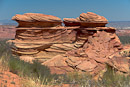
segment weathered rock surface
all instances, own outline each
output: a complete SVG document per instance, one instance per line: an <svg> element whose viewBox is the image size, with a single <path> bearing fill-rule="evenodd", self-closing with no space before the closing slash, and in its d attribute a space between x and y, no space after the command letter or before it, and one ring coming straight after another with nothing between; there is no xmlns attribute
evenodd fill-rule
<svg viewBox="0 0 130 87"><path fill-rule="evenodd" d="M64 54L68 51L76 49L83 45L87 37L85 37L85 32L81 35L76 33L80 31L75 30L75 26L74 28L57 27L56 29L54 28L48 28L19 28L16 30L16 34L14 42L13 40L15 46L12 50L14 54L16 54L20 56L26 55L33 57L32 59L36 59L35 58L41 61L42 62L52 58L53 57L59 54ZM79 28L78 26L77 28Z"/></svg>
<svg viewBox="0 0 130 87"><path fill-rule="evenodd" d="M109 27L103 27L107 22L107 20L103 17L90 12L86 13L82 13L79 18L75 19L71 19L65 18L64 20L65 26L66 24L72 27L65 27L61 26L57 27L51 26L50 27L42 26L42 28L38 28L42 25L32 26L28 24L26 25L28 26L19 26L19 28L17 28L16 34L14 42L14 46L12 50L14 54L20 55L20 59L27 61L32 63L32 60L38 60L40 63L49 67L51 71L51 73L64 74L68 72L78 71L81 72L81 71L89 73L95 78L101 77L106 70L107 70L106 65L108 65L117 70L118 72L123 73L129 73L129 64L128 59L121 55L121 51L122 53L123 47L119 39L115 33L116 32L115 28ZM44 21L51 21L60 23L60 20L53 18L51 19L44 17L40 19L36 14L26 14L24 16L17 18L21 18L22 19L17 19L16 15L13 19L18 20L28 22L34 22L35 24L37 20ZM30 18L28 18L28 15L29 15ZM34 19L29 19L32 18ZM29 26L30 28L27 27Z"/></svg>
<svg viewBox="0 0 130 87"><path fill-rule="evenodd" d="M65 21L63 21L66 27L67 26L75 26L88 27L105 27L105 26L108 22L108 20L104 17L91 12L89 12L85 13L79 14L81 15L77 18L76 19L72 18L66 18L62 19Z"/></svg>
<svg viewBox="0 0 130 87"><path fill-rule="evenodd" d="M74 70L88 72L94 76L95 78L99 78L98 77L103 74L102 73L106 71L106 66L107 64L111 66L117 70L118 71L124 73L128 73L129 71L129 65L128 60L119 54L119 53L123 48L122 44L120 42L119 38L116 36L114 28L102 27L103 28L99 27L95 28L85 28L81 30L85 32L85 31L88 32L87 37L85 41L82 46L74 50L68 51L67 51L65 55L56 56L54 60L52 59L54 61L48 61L43 63L43 65L52 66L50 67L54 66L52 72L53 71L55 67L66 71L63 71L63 73L67 72L74 71ZM71 67L73 69L68 68L67 67ZM62 72L61 70L60 74ZM65 67L63 67L64 65ZM60 62L57 62L58 61Z"/></svg>
<svg viewBox="0 0 130 87"><path fill-rule="evenodd" d="M88 13L84 13L80 14L79 20L80 19L81 21L88 22L107 22L108 20L104 17L91 12L86 12Z"/></svg>
<svg viewBox="0 0 130 87"><path fill-rule="evenodd" d="M61 26L61 21L62 23L61 19L55 16L42 14L36 13L26 13L22 15L20 15L18 14L12 17L12 20L14 20L18 22L19 23L18 27L48 27Z"/></svg>

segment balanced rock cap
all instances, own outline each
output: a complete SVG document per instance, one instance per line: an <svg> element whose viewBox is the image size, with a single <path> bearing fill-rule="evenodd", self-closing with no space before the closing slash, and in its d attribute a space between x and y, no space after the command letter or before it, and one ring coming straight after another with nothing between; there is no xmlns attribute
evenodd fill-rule
<svg viewBox="0 0 130 87"><path fill-rule="evenodd" d="M11 18L13 19L11 20L20 21L25 21L30 22L39 21L43 21L46 22L44 21L51 22L61 22L63 21L59 18L55 16L42 14L38 13L26 13L22 15L17 14Z"/></svg>
<svg viewBox="0 0 130 87"><path fill-rule="evenodd" d="M19 23L18 27L40 27L41 28L46 27L50 27L61 26L62 20L59 18L55 16L42 14L38 13L26 13L22 15L18 14L12 17L12 20L14 20L18 22Z"/></svg>
<svg viewBox="0 0 130 87"><path fill-rule="evenodd" d="M81 21L88 22L108 22L108 20L104 17L91 12L86 12L88 13L84 13L80 14L79 20L80 19Z"/></svg>

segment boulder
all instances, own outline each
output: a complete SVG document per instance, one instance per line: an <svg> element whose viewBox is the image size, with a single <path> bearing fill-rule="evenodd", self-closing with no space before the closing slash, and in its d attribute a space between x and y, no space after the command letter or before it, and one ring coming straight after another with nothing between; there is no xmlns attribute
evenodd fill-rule
<svg viewBox="0 0 130 87"><path fill-rule="evenodd" d="M79 19L84 22L108 22L108 20L104 17L96 14L92 12L86 12L88 13L84 13L80 14L80 15Z"/></svg>
<svg viewBox="0 0 130 87"><path fill-rule="evenodd" d="M44 65L45 65L49 67L51 71L52 74L65 74L65 73L74 71L74 69L68 66L66 62L64 61L68 58L65 57L65 55L58 55L49 60L41 64Z"/></svg>
<svg viewBox="0 0 130 87"><path fill-rule="evenodd" d="M118 70L124 73L128 73L129 71L129 61L128 63L129 60L124 57L118 57L114 56L114 57L110 59L107 63L108 65L112 67L116 70Z"/></svg>

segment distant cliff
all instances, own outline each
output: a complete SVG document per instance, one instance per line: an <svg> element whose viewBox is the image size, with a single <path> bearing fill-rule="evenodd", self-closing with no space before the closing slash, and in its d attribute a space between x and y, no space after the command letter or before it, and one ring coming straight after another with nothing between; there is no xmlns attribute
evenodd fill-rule
<svg viewBox="0 0 130 87"><path fill-rule="evenodd" d="M106 26L110 27L114 27L118 29L130 29L130 21L110 21Z"/></svg>

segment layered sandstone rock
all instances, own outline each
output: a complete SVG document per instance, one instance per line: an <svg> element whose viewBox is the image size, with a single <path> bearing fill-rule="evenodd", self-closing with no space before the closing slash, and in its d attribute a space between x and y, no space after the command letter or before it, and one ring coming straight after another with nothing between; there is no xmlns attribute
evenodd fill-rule
<svg viewBox="0 0 130 87"><path fill-rule="evenodd" d="M119 39L115 33L115 28L109 27L103 27L107 22L107 20L103 17L90 12L88 13L82 13L79 18L75 19L70 19L64 18L64 22L66 26L68 25L72 27L54 26L50 26L50 24L49 25L45 26L41 26L45 24L43 24L37 23L40 25L34 26L37 21L40 20L40 22L45 20L50 22L50 21L55 22L61 23L61 20L54 18L56 17L48 16L53 18L48 18L44 15L38 14L38 16L35 14L24 14L24 16L16 16L12 18L14 19L20 23L24 21L26 26L23 25L19 25L19 28L17 28L16 34L14 42L14 46L12 50L14 54L20 55L20 59L33 63L32 61L34 60L38 60L43 65L45 65L49 67L52 73L63 74L69 72L77 71L81 72L81 71L89 73L94 77L97 78L102 75L106 70L106 65L108 65L115 69L119 72L124 73L128 73L129 71L129 64L127 58L124 58L120 53L123 48L123 47ZM30 22L34 24L34 25L31 25L27 23ZM43 16L43 18L40 17ZM99 26L101 27L96 27ZM41 27L43 28L38 28Z"/></svg>
<svg viewBox="0 0 130 87"><path fill-rule="evenodd" d="M13 41L15 46L12 50L14 54L16 54L20 56L22 56L21 58L23 59L23 55L24 57L27 56L32 57L32 59L37 59L41 62L43 62L59 54L64 54L68 51L76 49L82 46L85 41L87 37L86 32L87 34L87 32L79 31L79 27L54 27L52 28L17 28L16 33L15 40ZM80 33L82 32L82 34Z"/></svg>
<svg viewBox="0 0 130 87"><path fill-rule="evenodd" d="M89 12L85 13L79 14L81 15L77 18L76 19L72 18L64 18L64 22L65 26L75 26L88 27L105 27L105 26L108 22L108 20L104 17L91 12Z"/></svg>
<svg viewBox="0 0 130 87"><path fill-rule="evenodd" d="M26 13L22 15L20 15L18 14L12 17L12 20L14 20L18 22L19 24L18 28L19 27L48 27L61 26L61 21L62 23L61 19L55 16L42 14L36 13Z"/></svg>

